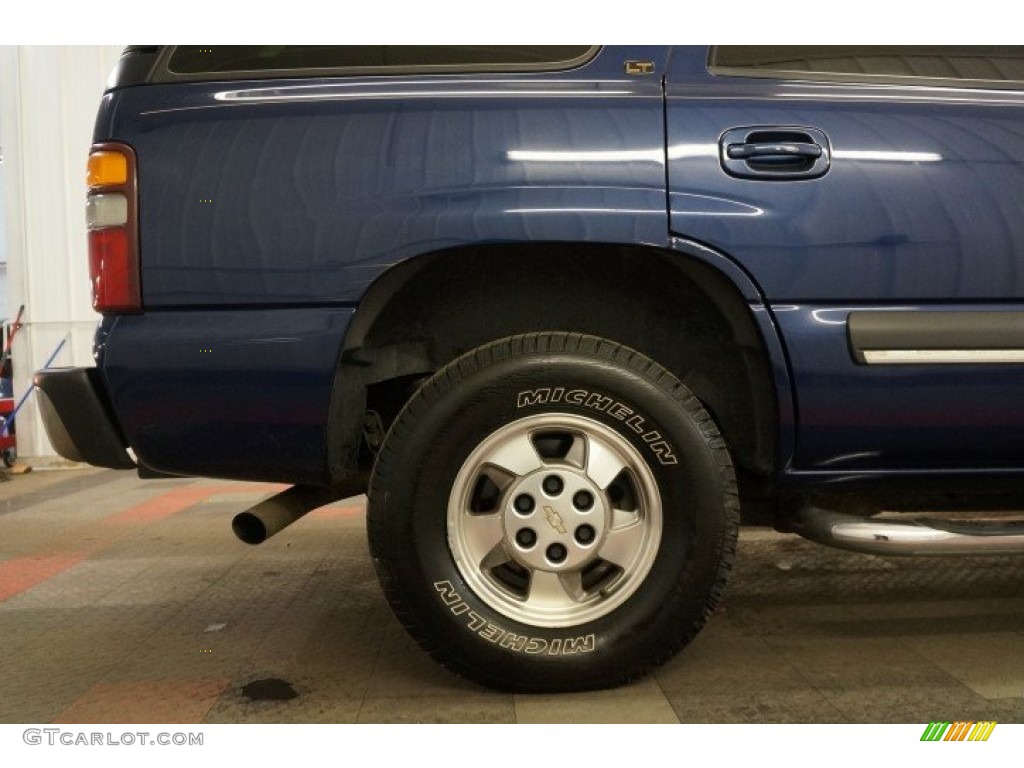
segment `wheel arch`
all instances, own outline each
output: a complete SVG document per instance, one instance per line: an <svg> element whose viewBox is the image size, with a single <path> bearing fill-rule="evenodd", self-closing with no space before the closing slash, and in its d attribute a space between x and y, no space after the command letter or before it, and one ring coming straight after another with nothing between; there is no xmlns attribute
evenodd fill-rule
<svg viewBox="0 0 1024 768"><path fill-rule="evenodd" d="M676 251L658 247L584 243L502 243L451 248L410 258L386 271L368 289L345 336L341 358L342 371L332 404L332 427L328 437L332 476L339 477L354 458L352 402L394 412L409 393L408 387L390 385L429 375L462 353L498 338L535 331L560 330L597 335L636 349L668 369L695 392L713 414L734 453L739 469L766 478L778 470L780 417L778 387L771 358L779 340L765 339L751 306L759 304L755 286L727 259L697 245Z"/></svg>

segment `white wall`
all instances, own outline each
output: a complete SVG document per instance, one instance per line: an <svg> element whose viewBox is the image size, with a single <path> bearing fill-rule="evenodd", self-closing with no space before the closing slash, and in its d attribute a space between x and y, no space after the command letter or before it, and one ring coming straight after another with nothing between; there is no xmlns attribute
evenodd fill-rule
<svg viewBox="0 0 1024 768"><path fill-rule="evenodd" d="M3 155L3 145L0 141L0 262L6 264L6 222L3 214L5 204L4 201L4 192L3 165L2 161Z"/></svg>
<svg viewBox="0 0 1024 768"><path fill-rule="evenodd" d="M0 46L0 142L5 160L2 165L6 215L9 305L15 313L19 304L25 303L25 324L13 347L15 398L30 388L32 371L41 366L62 337L70 333L69 341L53 365L92 365L91 342L98 316L91 310L84 215L86 161L96 112L107 78L124 47L120 46ZM33 397L18 418L18 448L21 456L49 457L55 455L42 429Z"/></svg>
<svg viewBox="0 0 1024 768"><path fill-rule="evenodd" d="M0 320L8 317L8 303L7 270L6 264L7 260L6 227L5 217L3 213L5 209L2 156L3 146L0 141Z"/></svg>

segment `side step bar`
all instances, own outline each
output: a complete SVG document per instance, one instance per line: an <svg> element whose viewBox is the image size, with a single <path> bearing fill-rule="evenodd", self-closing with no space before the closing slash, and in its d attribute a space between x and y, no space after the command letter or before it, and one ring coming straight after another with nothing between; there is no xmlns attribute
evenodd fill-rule
<svg viewBox="0 0 1024 768"><path fill-rule="evenodd" d="M813 507L803 507L797 512L793 522L795 532L807 539L829 546L864 553L883 555L947 555L1024 554L1024 520L1016 519L1005 521L988 518L983 520L939 519L920 517L903 520L891 518L866 518Z"/></svg>

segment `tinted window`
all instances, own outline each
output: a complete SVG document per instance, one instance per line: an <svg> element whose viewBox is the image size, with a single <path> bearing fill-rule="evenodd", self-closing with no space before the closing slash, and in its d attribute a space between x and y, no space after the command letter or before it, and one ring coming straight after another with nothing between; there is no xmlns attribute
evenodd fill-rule
<svg viewBox="0 0 1024 768"><path fill-rule="evenodd" d="M1011 81L1024 82L1024 46L717 46L712 51L710 64L713 70L726 70L728 74L749 70L749 74L770 73L810 73L836 75L902 78L923 77L950 80Z"/></svg>
<svg viewBox="0 0 1024 768"><path fill-rule="evenodd" d="M494 67L509 68L557 67L568 64L584 56L591 50L591 46L177 46L167 67L174 74L205 74L279 70L317 70L383 68L398 70L414 70L426 67L432 68L469 70Z"/></svg>

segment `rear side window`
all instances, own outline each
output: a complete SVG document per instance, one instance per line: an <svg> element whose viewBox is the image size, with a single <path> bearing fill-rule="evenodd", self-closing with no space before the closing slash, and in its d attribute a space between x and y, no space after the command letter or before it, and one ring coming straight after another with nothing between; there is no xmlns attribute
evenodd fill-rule
<svg viewBox="0 0 1024 768"><path fill-rule="evenodd" d="M584 62L597 50L592 46L176 46L167 61L165 79L199 79L271 75L294 76L321 73L375 72L388 73L416 72L549 70L568 68Z"/></svg>
<svg viewBox="0 0 1024 768"><path fill-rule="evenodd" d="M710 68L715 74L754 76L767 76L796 79L827 79L853 81L910 83L922 79L937 80L946 85L974 86L988 84L1005 87L1020 86L1024 81L1024 46L715 46L710 53Z"/></svg>

